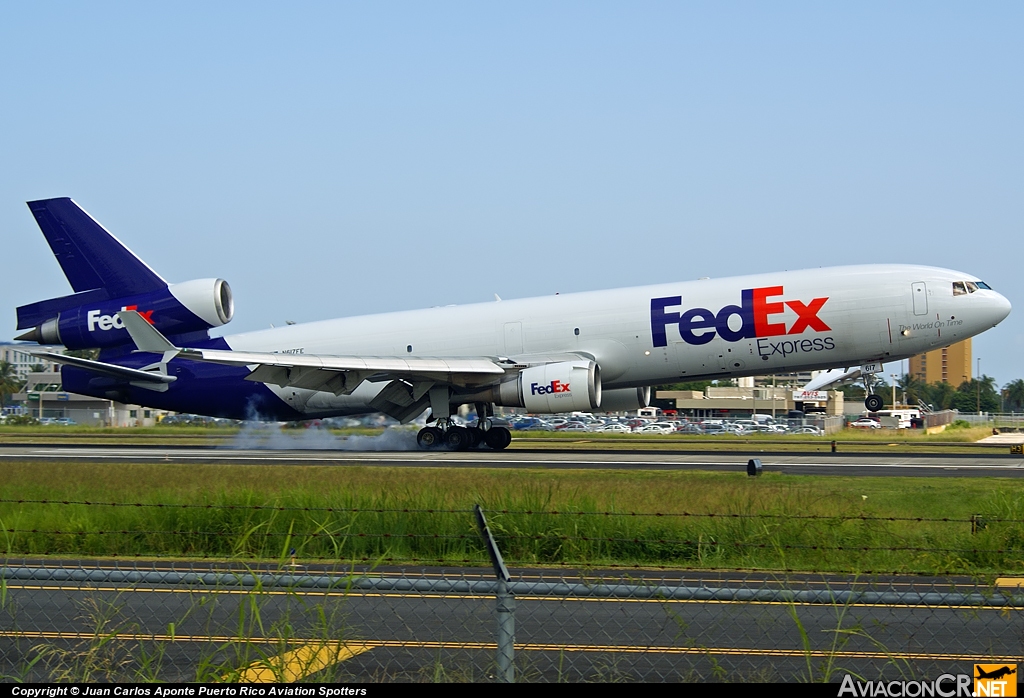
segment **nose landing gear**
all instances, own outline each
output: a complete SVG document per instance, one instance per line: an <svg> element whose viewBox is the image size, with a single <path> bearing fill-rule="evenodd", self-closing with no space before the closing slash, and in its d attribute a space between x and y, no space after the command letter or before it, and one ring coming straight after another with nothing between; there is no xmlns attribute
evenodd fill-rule
<svg viewBox="0 0 1024 698"><path fill-rule="evenodd" d="M882 409L884 405L883 397L873 392L875 387L876 379L874 374L864 374L863 379L867 394L864 402L866 409L870 412L876 412Z"/></svg>

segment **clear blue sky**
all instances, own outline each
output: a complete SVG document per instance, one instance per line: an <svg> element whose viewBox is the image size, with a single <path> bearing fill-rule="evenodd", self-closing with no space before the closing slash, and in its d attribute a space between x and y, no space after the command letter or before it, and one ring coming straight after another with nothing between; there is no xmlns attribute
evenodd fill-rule
<svg viewBox="0 0 1024 698"><path fill-rule="evenodd" d="M1017 309L1004 324L975 340L975 355L1000 384L1024 375L1024 258L1021 241L1024 199L1024 5L1017 3L228 3L48 3L6 3L0 9L0 223L5 248L0 300L8 319L0 337L14 336L14 306L70 291L23 202L37 198L70 195L170 281L220 275L233 285L237 310L231 331L355 314L582 290L845 263L891 261L952 267L978 275L1009 297Z"/></svg>

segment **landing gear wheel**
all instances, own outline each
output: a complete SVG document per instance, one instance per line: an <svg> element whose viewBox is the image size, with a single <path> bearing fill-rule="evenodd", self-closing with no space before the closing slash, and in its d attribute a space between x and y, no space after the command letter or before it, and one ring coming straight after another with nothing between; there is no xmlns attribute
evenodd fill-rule
<svg viewBox="0 0 1024 698"><path fill-rule="evenodd" d="M444 443L444 435L442 431L435 427L427 427L418 431L417 440L418 445L422 448L427 449L437 448Z"/></svg>
<svg viewBox="0 0 1024 698"><path fill-rule="evenodd" d="M478 428L468 428L467 431L470 437L469 448L475 448L484 442L485 433L482 429Z"/></svg>
<svg viewBox="0 0 1024 698"><path fill-rule="evenodd" d="M485 433L485 441L488 446L496 450L502 450L508 447L513 439L510 431L503 427L493 427Z"/></svg>
<svg viewBox="0 0 1024 698"><path fill-rule="evenodd" d="M876 412L882 409L884 404L883 399L880 395L873 394L866 397L865 402L865 406L869 412Z"/></svg>
<svg viewBox="0 0 1024 698"><path fill-rule="evenodd" d="M467 428L463 427L453 427L449 428L446 435L445 435L447 446L453 450L465 450L470 446L472 438Z"/></svg>

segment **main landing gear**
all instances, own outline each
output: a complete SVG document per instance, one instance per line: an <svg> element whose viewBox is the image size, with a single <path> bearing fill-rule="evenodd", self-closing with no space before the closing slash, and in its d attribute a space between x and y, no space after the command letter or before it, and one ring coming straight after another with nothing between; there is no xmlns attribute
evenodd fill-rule
<svg viewBox="0 0 1024 698"><path fill-rule="evenodd" d="M429 449L446 448L453 450L464 450L484 445L497 450L507 449L512 440L512 433L504 427L496 427L490 426L490 421L486 420L474 427L461 427L453 424L451 420L437 420L437 426L423 428L416 436L416 442L423 448Z"/></svg>
<svg viewBox="0 0 1024 698"><path fill-rule="evenodd" d="M426 449L435 449L446 448L457 451L478 447L485 445L495 450L507 449L513 439L511 433L507 428L494 426L490 418L493 414L493 405L485 402L474 403L478 419L476 426L469 428L457 425L451 420L451 394L447 387L439 386L430 388L431 411L432 415L426 422L435 424L421 429L417 436L417 442L420 447Z"/></svg>
<svg viewBox="0 0 1024 698"><path fill-rule="evenodd" d="M485 445L495 450L502 450L508 447L513 439L511 433L507 428L492 426L489 419L483 418L475 427L465 427L456 425L449 419L436 419L436 426L429 426L421 429L417 436L417 444L424 449L434 449L447 448L451 450L460 451Z"/></svg>

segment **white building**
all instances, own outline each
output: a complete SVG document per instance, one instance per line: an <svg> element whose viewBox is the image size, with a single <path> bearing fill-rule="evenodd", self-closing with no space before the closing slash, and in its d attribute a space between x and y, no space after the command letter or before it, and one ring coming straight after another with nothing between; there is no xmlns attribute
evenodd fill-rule
<svg viewBox="0 0 1024 698"><path fill-rule="evenodd" d="M41 365L45 371L54 372L59 371L59 365L28 353L27 349L32 349L62 354L66 351L64 346L41 346L34 343L20 343L0 342L0 361L5 361L13 365L19 380L25 380L35 367Z"/></svg>

